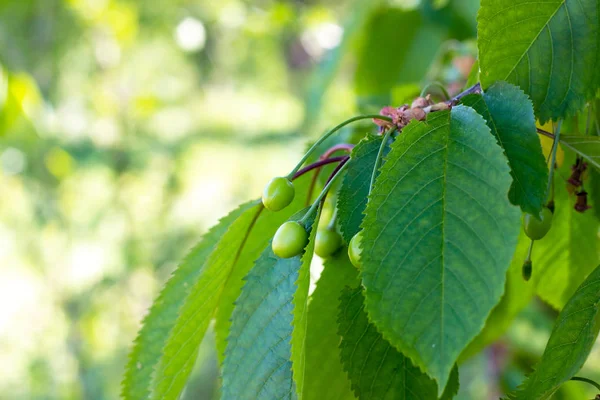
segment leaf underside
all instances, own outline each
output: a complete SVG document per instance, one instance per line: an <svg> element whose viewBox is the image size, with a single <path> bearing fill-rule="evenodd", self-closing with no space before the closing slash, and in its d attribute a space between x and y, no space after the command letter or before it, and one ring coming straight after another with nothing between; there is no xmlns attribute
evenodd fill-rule
<svg viewBox="0 0 600 400"><path fill-rule="evenodd" d="M281 398L292 399L296 398L296 387L292 373L292 341L294 317L294 299L297 288L296 284L305 261L301 255L286 259L280 258L274 255L269 244L248 274L232 315L232 322L224 359L222 371L223 386L222 391L222 399L246 399Z"/></svg>
<svg viewBox="0 0 600 400"><path fill-rule="evenodd" d="M437 386L435 382L411 363L410 359L404 356L389 344L369 321L364 308L364 298L360 287L353 289L346 287L340 299L338 321L339 325L338 332L342 339L340 343L341 358L345 369L351 381L353 390L359 399L388 399L421 400L437 399ZM458 375L456 367L443 398L451 398L458 392Z"/></svg>
<svg viewBox="0 0 600 400"><path fill-rule="evenodd" d="M600 266L593 271L572 296L558 317L541 360L533 372L524 383L522 387L517 394L517 399L530 400L538 400L549 399L556 390L579 371L585 362L596 340L600 326L598 321L600 298Z"/></svg>
<svg viewBox="0 0 600 400"><path fill-rule="evenodd" d="M520 87L532 98L538 119L543 122L575 114L582 109L586 101L594 96L598 85L598 68L593 68L599 59L600 47L599 12L600 4L597 0L509 0L482 0L478 18L478 44L482 86L486 88L498 81L507 81Z"/></svg>
<svg viewBox="0 0 600 400"><path fill-rule="evenodd" d="M487 122L488 126L502 148L508 160L513 180L509 193L509 200L514 204L520 206L523 211L538 216L545 201L548 170L538 135L536 131L535 119L531 102L525 94L517 87L505 82L497 82L488 89L482 95L472 94L462 99L461 103L474 108Z"/></svg>
<svg viewBox="0 0 600 400"><path fill-rule="evenodd" d="M162 350L167 340L168 335L174 325L180 310L189 294L192 287L204 270L203 265L206 260L230 227L240 216L255 207L255 202L244 204L224 218L205 235L200 243L193 248L178 267L164 287L145 318L130 355L123 382L122 397L126 399L135 399L148 398L150 394L152 374L155 366L159 361L162 355Z"/></svg>
<svg viewBox="0 0 600 400"><path fill-rule="evenodd" d="M311 297L308 312L306 347L306 381L304 391L304 400L347 400L355 398L350 386L350 383L342 367L340 357L338 327L337 322L339 299L345 286L355 287L359 284L358 271L349 261L346 248L342 248L339 252L325 262L323 271L317 283L316 288Z"/></svg>
<svg viewBox="0 0 600 400"><path fill-rule="evenodd" d="M520 213L517 207L512 206L506 197L512 180L503 154L481 116L469 107L458 106L449 111L431 112L425 122L412 121L397 138L377 180L363 222L362 278L366 291L366 308L372 321L387 340L437 381L441 391L445 387L452 368L461 351L483 327L486 318L503 293L506 272L516 245Z"/></svg>

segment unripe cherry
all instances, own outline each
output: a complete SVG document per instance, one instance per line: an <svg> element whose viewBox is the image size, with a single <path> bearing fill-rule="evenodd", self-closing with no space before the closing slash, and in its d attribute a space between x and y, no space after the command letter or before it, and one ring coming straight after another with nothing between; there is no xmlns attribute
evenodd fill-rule
<svg viewBox="0 0 600 400"><path fill-rule="evenodd" d="M282 258L290 258L301 254L308 243L308 234L305 228L299 223L295 221L288 221L281 225L276 232L272 242L272 249L275 255Z"/></svg>
<svg viewBox="0 0 600 400"><path fill-rule="evenodd" d="M270 211L278 211L283 209L289 205L293 201L295 194L295 189L293 184L287 177L275 177L264 187L262 198L263 205Z"/></svg>

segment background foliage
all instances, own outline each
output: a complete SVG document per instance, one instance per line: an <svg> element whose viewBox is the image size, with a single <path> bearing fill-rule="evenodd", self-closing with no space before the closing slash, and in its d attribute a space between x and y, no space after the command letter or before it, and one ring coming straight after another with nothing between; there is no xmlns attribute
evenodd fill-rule
<svg viewBox="0 0 600 400"><path fill-rule="evenodd" d="M385 104L399 104L416 97L424 83L437 79L455 92L464 85L475 57L477 0L326 0L296 1L188 0L140 2L129 0L24 0L0 2L0 355L0 399L116 399L129 347L150 303L174 267L199 237L240 202L256 197L269 177L289 171L307 141L332 124L360 111L376 111ZM460 366L460 399L490 399L515 388L541 357L557 312L533 297L523 311L514 304L494 310L499 328L507 316L518 315L500 340ZM184 398L213 398L219 393L214 335L210 327ZM507 284L509 294L531 299L531 289L519 279L520 265L512 265ZM582 373L597 380L600 376L600 353L594 347ZM592 397L579 382L564 385L557 398ZM567 298L550 292L544 300L563 305ZM329 276L320 290L339 290L333 281ZM316 259L310 273L317 275L322 268ZM578 256L568 254L553 265ZM342 277L350 283L356 278L349 273ZM564 247L578 239L566 236ZM307 363L315 359L307 348ZM564 288L570 295L577 286Z"/></svg>

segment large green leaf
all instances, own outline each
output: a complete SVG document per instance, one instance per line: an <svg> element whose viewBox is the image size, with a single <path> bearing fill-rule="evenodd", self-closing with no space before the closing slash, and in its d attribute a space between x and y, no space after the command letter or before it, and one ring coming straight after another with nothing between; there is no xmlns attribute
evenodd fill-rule
<svg viewBox="0 0 600 400"><path fill-rule="evenodd" d="M122 389L122 397L126 399L137 399L148 398L151 392L152 374L162 355L163 348L179 314L180 310L188 297L191 289L202 274L206 273L209 268L207 261L223 239L227 239L238 233L239 229L247 225L249 219L253 218L259 207L256 202L250 202L241 206L224 218L205 235L198 245L194 247L174 272L153 304L144 320L141 328L129 357Z"/></svg>
<svg viewBox="0 0 600 400"><path fill-rule="evenodd" d="M397 84L418 82L423 78L443 41L448 36L448 29L439 25L424 20L422 13L416 10L406 11L398 8L382 7L371 14L364 30L364 34L360 41L357 57L357 65L354 77L356 90L359 96L376 97L378 104L386 104L389 100L390 89ZM385 50L382 51L381 43L385 43Z"/></svg>
<svg viewBox="0 0 600 400"><path fill-rule="evenodd" d="M599 170L600 170L600 136L587 136L563 135L559 139L564 148L572 150L580 155L592 166Z"/></svg>
<svg viewBox="0 0 600 400"><path fill-rule="evenodd" d="M505 82L498 82L492 86L481 95L473 94L462 99L462 103L473 108L485 118L490 129L505 152L510 167L513 180L509 193L509 198L512 203L520 206L523 211L533 214L538 215L545 201L548 176L548 170L538 135L536 131L535 119L531 102L528 98L519 88Z"/></svg>
<svg viewBox="0 0 600 400"><path fill-rule="evenodd" d="M232 317L232 323L226 349L222 372L223 381L222 392L222 399L231 399L296 398L296 386L292 372L292 331L303 328L292 326L296 319L294 311L294 302L300 272L310 263L310 257L296 256L285 260L274 255L269 244L247 276L240 296L237 300Z"/></svg>
<svg viewBox="0 0 600 400"><path fill-rule="evenodd" d="M306 370L304 394L303 399L308 400L344 400L355 399L348 379L342 367L339 348L340 338L337 332L337 326L338 305L342 290L345 286L356 287L359 283L357 270L348 259L347 252L345 248L325 262L324 269L312 295L308 311L308 319L306 343Z"/></svg>
<svg viewBox="0 0 600 400"><path fill-rule="evenodd" d="M600 50L599 4L597 0L546 0L533 2L529 0L482 0L478 18L478 43L482 86L487 88L497 81L504 80L518 85L532 98L537 116L542 122L575 114L582 109L587 99L595 95L598 83L597 61Z"/></svg>
<svg viewBox="0 0 600 400"><path fill-rule="evenodd" d="M311 178L308 174L295 180L294 185L296 193L294 200L288 207L277 212L263 211L255 223L251 234L245 242L235 266L232 270L226 286L224 287L215 317L215 324L216 342L219 360L222 363L228 335L231 324L231 318L235 302L239 296L244 282L243 279L247 274L264 249L269 243L279 226L304 207Z"/></svg>
<svg viewBox="0 0 600 400"><path fill-rule="evenodd" d="M220 297L240 254L240 250L250 233L256 219L263 208L261 201L256 201L252 210L236 221L222 238L213 251L201 266L202 270L189 295L179 310L179 315L168 334L162 351L162 355L156 367L151 395L152 399L176 399L183 389L197 357L197 352L205 333L219 303Z"/></svg>
<svg viewBox="0 0 600 400"><path fill-rule="evenodd" d="M162 355L163 348L179 314L181 308L190 294L190 290L198 279L207 269L207 261L223 237L227 238L236 233L240 226L244 226L257 212L256 202L250 202L241 206L224 218L207 233L196 247L192 249L188 255L177 268L150 308L150 312L145 317L130 355L123 382L122 397L126 399L144 399L149 397L152 384L152 374Z"/></svg>
<svg viewBox="0 0 600 400"><path fill-rule="evenodd" d="M598 235L600 224L598 220L592 216L591 209L585 213L580 213L574 210L575 196L568 193L566 189L564 179L569 176L570 168L574 161L574 155L566 152L564 164L555 175L555 211L551 229L543 239L535 242L532 258L533 264L533 280L536 286L537 295L557 309L561 309L581 283L594 267L600 263L600 242Z"/></svg>
<svg viewBox="0 0 600 400"><path fill-rule="evenodd" d="M449 111L430 113L425 123L414 121L398 136L375 184L362 225L363 229L362 277L366 292L366 308L372 321L387 340L439 382L440 390L444 388L458 355L483 327L485 320L502 295L506 272L516 245L520 213L517 207L512 206L507 197L511 179L506 159L482 117L466 106L458 106Z"/></svg>
<svg viewBox="0 0 600 400"><path fill-rule="evenodd" d="M359 399L397 399L414 400L437 399L437 386L435 382L411 363L410 359L404 356L387 342L370 322L364 309L364 298L360 287L353 289L348 287L344 290L340 300L338 321L339 325L339 334L342 338L340 345L341 357L344 367L351 381L353 389ZM452 398L458 392L458 372L455 368L443 398Z"/></svg>
<svg viewBox="0 0 600 400"><path fill-rule="evenodd" d="M372 173L379 149L381 145L382 138L374 135L369 135L352 150L351 158L346 169L346 173L343 179L343 183L339 190L337 206L340 231L347 244L359 230L363 217L363 213L366 207ZM389 148L386 148L384 154L388 154Z"/></svg>
<svg viewBox="0 0 600 400"><path fill-rule="evenodd" d="M516 316L529 304L535 293L533 281L525 281L522 276L522 269L523 263L526 258L530 243L530 239L522 232L519 237L518 244L506 277L505 291L500 301L494 308L485 322L485 327L465 349L460 356L459 360L459 364L465 360L477 354L486 347L495 341L507 331Z"/></svg>
<svg viewBox="0 0 600 400"><path fill-rule="evenodd" d="M530 400L538 400L549 399L558 388L572 377L580 370L587 358L596 340L600 327L599 311L600 303L600 267L597 267L588 277L571 297L558 317L541 360L533 372L524 383L521 389L517 394L517 399Z"/></svg>

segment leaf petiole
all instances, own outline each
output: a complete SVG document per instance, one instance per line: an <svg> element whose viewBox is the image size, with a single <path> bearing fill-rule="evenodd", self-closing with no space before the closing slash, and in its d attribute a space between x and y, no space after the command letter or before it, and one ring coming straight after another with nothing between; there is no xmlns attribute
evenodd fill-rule
<svg viewBox="0 0 600 400"><path fill-rule="evenodd" d="M385 134L382 140L374 165L372 173L371 178L369 189L369 196L371 192L377 175L377 172L381 163L381 160L383 156L383 151L391 135L397 128L390 128Z"/></svg>
<svg viewBox="0 0 600 400"><path fill-rule="evenodd" d="M546 196L549 196L552 185L554 174L556 159L557 148L558 148L560 137L560 132L562 124L562 119L558 121L554 130L554 140L550 157L550 163L548 181L546 192Z"/></svg>
<svg viewBox="0 0 600 400"><path fill-rule="evenodd" d="M600 384L590 379L582 377L573 377L569 380L575 381L579 381L587 383L593 386L600 391Z"/></svg>
<svg viewBox="0 0 600 400"><path fill-rule="evenodd" d="M340 176L348 164L349 156L347 159L341 162L336 168L329 179L327 183L317 198L303 217L298 221L300 224L304 225L308 218L309 218L314 214L318 207L321 201L324 199L336 178Z"/></svg>

